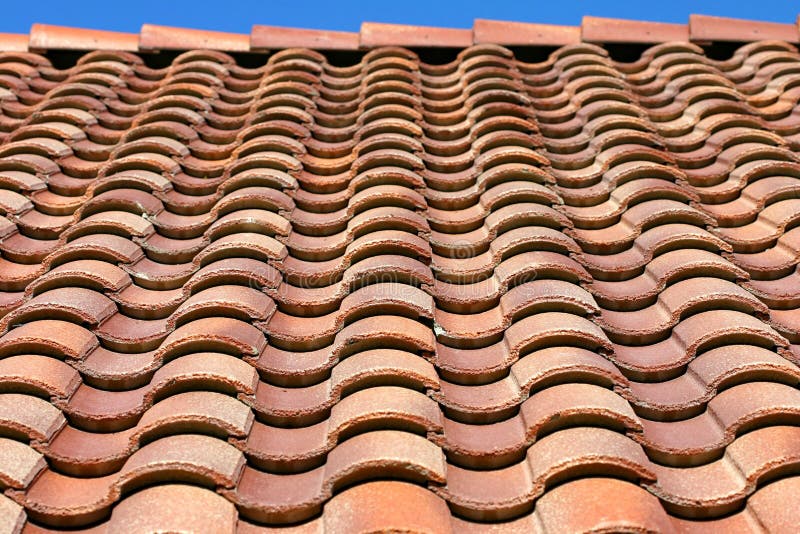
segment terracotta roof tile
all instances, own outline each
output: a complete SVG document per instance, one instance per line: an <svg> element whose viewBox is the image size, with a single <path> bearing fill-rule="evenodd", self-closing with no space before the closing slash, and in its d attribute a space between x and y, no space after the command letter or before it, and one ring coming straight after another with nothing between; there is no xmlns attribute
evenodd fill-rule
<svg viewBox="0 0 800 534"><path fill-rule="evenodd" d="M473 27L475 44L492 43L508 46L533 46L537 45L552 46L559 46L578 43L581 39L580 27L492 20L482 19L476 19Z"/></svg>
<svg viewBox="0 0 800 534"><path fill-rule="evenodd" d="M260 25L254 25L251 33L250 42L251 48L256 50L267 49L279 49L301 47L305 47L323 50L358 50L360 43L359 33L351 32L305 29Z"/></svg>
<svg viewBox="0 0 800 534"><path fill-rule="evenodd" d="M605 18L589 16L584 16L581 27L582 39L587 42L614 43L653 43L675 41L689 41L689 29L687 25Z"/></svg>
<svg viewBox="0 0 800 534"><path fill-rule="evenodd" d="M211 49L234 52L250 50L250 40L248 35L222 32L162 26L150 24L143 24L139 40L139 45L142 50L162 49L171 50Z"/></svg>
<svg viewBox="0 0 800 534"><path fill-rule="evenodd" d="M677 39L650 47L634 62L619 62L601 45L578 42L578 29L478 20L472 30L384 33L396 46L459 48L450 64L427 64L406 48L376 45L351 66L334 66L324 53L302 47L306 38L325 50L324 33L254 27L252 46L260 48L265 65L251 69L223 51L250 51L249 36L145 27L145 34L173 39L148 45L181 51L159 69L131 51L90 50L74 66L54 68L47 56L29 52L0 53L0 484L0 522L30 532L129 530L348 532L352 530L458 532L624 531L792 530L797 488L800 335L798 187L797 49L777 39L741 45L728 60L710 59L701 47L677 36L680 26L586 18L583 40L620 41L594 32L622 23L629 43ZM500 45L553 47L568 36L569 43L534 63Z"/></svg>
<svg viewBox="0 0 800 534"><path fill-rule="evenodd" d="M89 50L104 49L128 51L136 51L139 47L139 38L137 34L101 30L93 30L35 23L31 26L28 43L28 47L32 50L63 49L70 50Z"/></svg>
<svg viewBox="0 0 800 534"><path fill-rule="evenodd" d="M790 42L800 42L800 33L797 24L789 24L766 22L692 14L689 20L689 30L691 41L729 41L782 40Z"/></svg>
<svg viewBox="0 0 800 534"><path fill-rule="evenodd" d="M473 43L472 29L458 29L366 22L362 24L360 35L360 46L370 48L384 46L423 47L427 46L461 48L469 46Z"/></svg>
<svg viewBox="0 0 800 534"><path fill-rule="evenodd" d="M0 51L5 52L18 52L27 51L29 46L29 34L5 33L0 33Z"/></svg>

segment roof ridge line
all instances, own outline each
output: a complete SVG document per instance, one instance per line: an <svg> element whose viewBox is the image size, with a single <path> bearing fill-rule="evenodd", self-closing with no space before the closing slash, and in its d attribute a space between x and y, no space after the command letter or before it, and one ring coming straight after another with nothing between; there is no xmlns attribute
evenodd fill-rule
<svg viewBox="0 0 800 534"><path fill-rule="evenodd" d="M597 44L655 44L672 41L711 42L748 42L764 40L775 40L800 43L800 16L795 23L781 23L692 14L686 24L584 16L580 26L561 25L530 22L475 19L472 28L452 28L371 22L363 22L359 32L284 27L254 24L249 34L158 25L145 23L138 33L122 32L34 23L28 34L0 33L0 50L9 51L87 50L108 49L136 52L143 51L209 49L227 52L259 52L289 48L309 48L321 50L364 50L384 46L399 46L415 48L465 48L474 44L491 43L506 46L560 46L585 42Z"/></svg>

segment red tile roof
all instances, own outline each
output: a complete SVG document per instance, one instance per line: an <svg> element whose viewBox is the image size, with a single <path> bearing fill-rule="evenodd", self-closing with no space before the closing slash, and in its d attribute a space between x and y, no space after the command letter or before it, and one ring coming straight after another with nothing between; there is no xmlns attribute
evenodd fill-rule
<svg viewBox="0 0 800 534"><path fill-rule="evenodd" d="M723 22L693 17L690 27L586 18L579 28L476 21L474 31L366 25L366 34L254 27L252 36L148 26L138 35L37 26L0 57L0 524L12 532L101 531L306 532L410 531L414 532L793 531L798 523L800 380L800 177L799 54L785 25L751 26L772 39L745 44L723 61L685 40L651 46L634 62L615 61L599 43L642 43L680 38L720 41L734 38ZM459 48L454 62L431 65L407 48L383 45ZM53 67L56 56L19 50L21 43L35 50L86 50L74 66ZM343 67L305 42L330 51L376 46ZM539 62L490 41L518 47L563 45ZM182 49L156 68L137 51ZM262 50L259 67L223 51Z"/></svg>

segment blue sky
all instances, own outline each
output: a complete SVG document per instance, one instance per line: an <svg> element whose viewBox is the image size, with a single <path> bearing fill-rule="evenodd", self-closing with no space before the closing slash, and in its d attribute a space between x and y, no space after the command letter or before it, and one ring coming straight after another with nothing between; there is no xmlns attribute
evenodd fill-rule
<svg viewBox="0 0 800 534"><path fill-rule="evenodd" d="M724 0L702 1L678 0L601 1L575 0L469 0L449 1L423 0L362 0L356 1L334 0L323 1L311 0L147 0L0 0L7 3L0 18L0 32L27 32L33 22L133 32L138 32L141 24L146 22L158 24L248 33L253 23L300 27L357 31L362 21L386 22L470 28L473 18L483 18L577 25L583 15L589 15L669 22L686 22L689 13L696 13L790 23L795 22L800 6L799 2L788 0Z"/></svg>

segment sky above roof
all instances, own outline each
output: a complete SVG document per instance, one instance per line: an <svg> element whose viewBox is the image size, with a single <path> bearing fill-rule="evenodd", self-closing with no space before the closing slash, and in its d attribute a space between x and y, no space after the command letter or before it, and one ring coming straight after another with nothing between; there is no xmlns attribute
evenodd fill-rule
<svg viewBox="0 0 800 534"><path fill-rule="evenodd" d="M683 23L687 22L689 14L693 13L787 23L794 23L800 8L797 3L784 0L761 0L757 2L714 0L701 2L686 0L644 0L608 2L572 0L546 1L500 0L458 0L454 1L414 0L385 1L379 0L232 0L210 4L195 0L82 0L37 0L31 3L18 0L5 5L0 20L0 32L27 33L33 22L121 31L138 32L142 23L148 23L224 31L249 33L252 25L257 24L354 31L365 21L470 28L474 18L483 18L572 25L579 25L583 15Z"/></svg>

